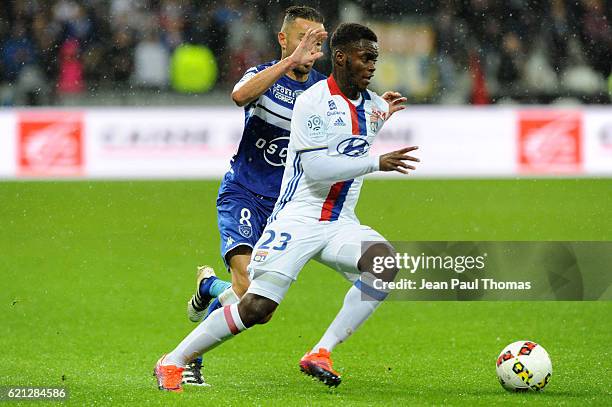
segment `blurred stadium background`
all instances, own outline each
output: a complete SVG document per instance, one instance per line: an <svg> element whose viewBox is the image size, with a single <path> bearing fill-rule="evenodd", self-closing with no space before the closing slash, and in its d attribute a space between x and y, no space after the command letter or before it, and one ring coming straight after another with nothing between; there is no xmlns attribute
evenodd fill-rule
<svg viewBox="0 0 612 407"><path fill-rule="evenodd" d="M242 110L233 106L228 93L247 68L280 55L276 37L287 1L186 0L38 1L7 2L0 10L0 105L20 108L0 110L0 128L5 134L0 141L0 178L62 176L85 177L210 177L221 177L241 135ZM367 22L380 36L381 54L372 86L376 91L399 90L408 97L410 109L387 125L374 152L411 144L423 145L424 166L415 175L455 176L580 175L609 175L612 171L612 123L610 105L612 50L611 5L603 0L547 1L515 0L503 3L487 0L443 1L404 0L402 1L304 1L324 12L330 33L342 20ZM328 75L331 64L327 56L316 63L317 68ZM280 161L279 150L270 160ZM471 160L456 160L458 154ZM470 105L488 106L474 110Z"/></svg>
<svg viewBox="0 0 612 407"><path fill-rule="evenodd" d="M0 72L0 104L4 106L21 105L110 105L229 104L227 92L248 66L279 57L276 35L281 23L282 11L293 2L261 0L240 1L236 0L197 1L183 0L51 0L5 1L0 11L0 42L2 46ZM319 8L326 17L329 31L342 21L368 21L380 34L382 49L376 88L396 88L410 97L410 103L463 104L514 104L519 103L610 104L612 37L612 5L604 0L515 0L502 2L489 0L441 1L407 0L379 1L303 1L301 2ZM324 73L329 71L329 58L317 64Z"/></svg>
<svg viewBox="0 0 612 407"><path fill-rule="evenodd" d="M611 105L612 5L602 0L327 1L31 0L1 2L0 14L0 214L0 323L6 331L1 337L3 374L0 385L68 385L74 405L120 403L168 405L168 399L158 392L149 373L156 359L192 328L184 316L185 301L192 291L194 266L206 261L221 271L215 202L217 187L241 136L244 111L232 104L228 92L247 67L281 55L275 38L284 8L295 3L319 7L330 32L342 21L366 22L378 33L382 50L373 87L378 92L395 89L407 95L409 108L393 117L380 134L373 153L415 144L420 146L421 167L407 179L373 179L365 183L357 214L391 240L612 240L612 109ZM611 378L606 363L610 341L610 302L485 303L393 302L385 305L346 346L339 347L334 357L347 379L335 394L300 376L295 363L339 309L347 285L315 262L308 265L268 329L258 329L210 355L204 366L213 388L186 391L183 400L202 403L204 392L218 404L298 405L311 404L497 404L510 400L495 380L494 359L506 343L527 338L542 343L552 356L556 373L539 404L610 404ZM380 347L380 332L393 339L393 346ZM329 58L316 63L321 72L329 73ZM265 159L282 160L278 150L270 149ZM519 395L510 402L532 402L531 395Z"/></svg>

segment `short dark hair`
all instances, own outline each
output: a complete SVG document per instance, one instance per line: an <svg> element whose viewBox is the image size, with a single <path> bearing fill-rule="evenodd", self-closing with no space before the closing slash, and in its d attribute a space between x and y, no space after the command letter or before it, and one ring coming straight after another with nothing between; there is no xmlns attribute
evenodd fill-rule
<svg viewBox="0 0 612 407"><path fill-rule="evenodd" d="M343 23L338 26L332 35L330 43L330 47L332 51L339 49L346 49L347 46L355 42L359 42L361 40L366 40L374 42L378 41L375 33L369 28L363 25L356 23Z"/></svg>
<svg viewBox="0 0 612 407"><path fill-rule="evenodd" d="M311 7L307 6L291 6L285 10L285 14L283 22L283 25L295 21L298 17L309 21L313 21L319 23L324 23L324 18L322 14L317 10Z"/></svg>

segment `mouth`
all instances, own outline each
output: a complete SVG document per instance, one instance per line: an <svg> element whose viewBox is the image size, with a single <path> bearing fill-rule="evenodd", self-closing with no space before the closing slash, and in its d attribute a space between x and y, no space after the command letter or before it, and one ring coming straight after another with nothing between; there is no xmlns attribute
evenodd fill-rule
<svg viewBox="0 0 612 407"><path fill-rule="evenodd" d="M375 75L367 75L363 77L363 81L367 84L369 84L371 82L371 78Z"/></svg>

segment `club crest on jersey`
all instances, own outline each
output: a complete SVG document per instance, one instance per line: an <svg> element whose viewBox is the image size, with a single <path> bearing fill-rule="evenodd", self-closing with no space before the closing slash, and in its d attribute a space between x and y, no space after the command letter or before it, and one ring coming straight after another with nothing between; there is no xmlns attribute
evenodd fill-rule
<svg viewBox="0 0 612 407"><path fill-rule="evenodd" d="M252 233L252 227L248 225L239 225L239 233L246 238L247 238L251 237Z"/></svg>
<svg viewBox="0 0 612 407"><path fill-rule="evenodd" d="M372 112L370 114L370 120L373 121L378 121L379 119L384 121L388 119L389 114L387 112L381 111L375 108L372 108Z"/></svg>
<svg viewBox="0 0 612 407"><path fill-rule="evenodd" d="M263 250L258 250L253 258L253 261L258 262L263 262L266 258L268 254L268 252Z"/></svg>
<svg viewBox="0 0 612 407"><path fill-rule="evenodd" d="M385 121L388 117L388 113L386 113L375 108L373 108L371 113L369 117L370 121L370 129L372 132L376 132L378 130L379 126L379 120Z"/></svg>
<svg viewBox="0 0 612 407"><path fill-rule="evenodd" d="M353 138L346 139L339 143L337 147L338 153L352 157L356 157L361 156L365 154L369 151L370 145L364 138L353 137Z"/></svg>

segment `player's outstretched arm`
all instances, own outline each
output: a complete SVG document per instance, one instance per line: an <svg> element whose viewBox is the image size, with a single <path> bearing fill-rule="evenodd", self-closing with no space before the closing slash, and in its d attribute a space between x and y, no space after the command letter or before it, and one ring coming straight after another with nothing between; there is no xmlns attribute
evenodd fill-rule
<svg viewBox="0 0 612 407"><path fill-rule="evenodd" d="M288 57L260 72L239 86L234 89L231 95L233 101L239 106L243 106L255 100L270 88L278 79L291 70L298 66L312 63L317 59L325 55L318 50L320 45L327 37L327 32L321 27L316 29L309 29L304 35L295 51Z"/></svg>
<svg viewBox="0 0 612 407"><path fill-rule="evenodd" d="M387 172L394 171L399 172L404 174L408 174L409 170L414 170L417 168L410 164L406 163L406 161L415 162L421 162L418 158L406 154L419 148L416 146L411 146L382 155L379 158L379 170Z"/></svg>
<svg viewBox="0 0 612 407"><path fill-rule="evenodd" d="M407 163L404 161L419 162L418 158L406 154L419 148L414 146L384 154L378 157L358 157L330 156L324 151L316 151L302 152L302 166L307 177L315 181L326 181L333 182L342 181L350 179L377 171L396 171L402 173L407 174L409 170L416 170L415 166Z"/></svg>
<svg viewBox="0 0 612 407"><path fill-rule="evenodd" d="M307 177L316 181L329 181L334 182L347 180L379 170L379 157L356 157L330 156L324 151L311 151L309 152L302 152L301 160L304 171Z"/></svg>

